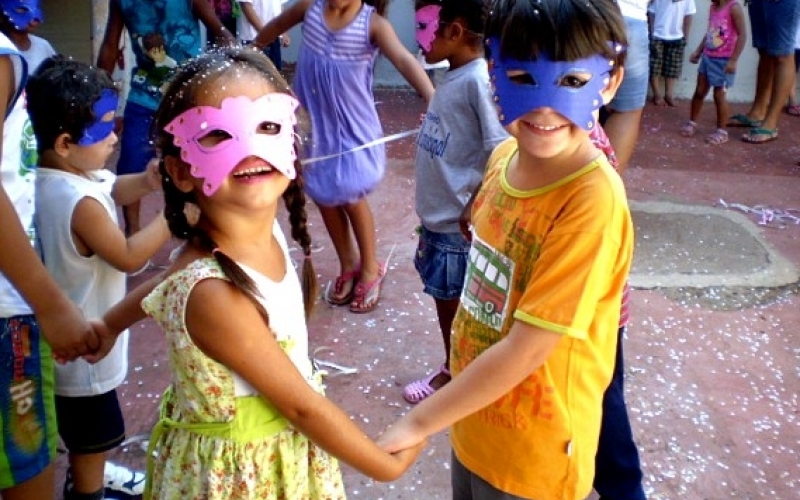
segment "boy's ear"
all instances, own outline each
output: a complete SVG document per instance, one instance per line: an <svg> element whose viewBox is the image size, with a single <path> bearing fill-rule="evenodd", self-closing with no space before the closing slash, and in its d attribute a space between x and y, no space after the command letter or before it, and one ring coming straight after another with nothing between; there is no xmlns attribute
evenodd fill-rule
<svg viewBox="0 0 800 500"><path fill-rule="evenodd" d="M466 33L462 19L456 18L453 22L449 24L451 29L449 38L453 40L458 39Z"/></svg>
<svg viewBox="0 0 800 500"><path fill-rule="evenodd" d="M624 67L619 67L609 78L609 82L607 86L601 91L601 95L603 98L603 102L605 106L612 100L623 80L624 74Z"/></svg>
<svg viewBox="0 0 800 500"><path fill-rule="evenodd" d="M52 148L61 158L66 157L69 153L70 146L74 145L70 134L64 132L56 137Z"/></svg>
<svg viewBox="0 0 800 500"><path fill-rule="evenodd" d="M168 156L164 158L165 168L169 177L178 190L185 193L191 193L195 188L195 178L191 176L188 165L175 156Z"/></svg>

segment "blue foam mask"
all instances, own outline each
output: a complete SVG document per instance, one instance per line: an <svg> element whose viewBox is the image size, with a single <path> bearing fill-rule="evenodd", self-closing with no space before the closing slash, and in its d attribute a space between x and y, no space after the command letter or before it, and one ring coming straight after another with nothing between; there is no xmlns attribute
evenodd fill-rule
<svg viewBox="0 0 800 500"><path fill-rule="evenodd" d="M100 97L94 103L92 109L95 116L94 122L87 126L82 137L77 144L81 146L90 146L102 141L113 132L115 124L115 119L104 120L105 116L110 112L116 112L118 105L118 96L112 89L104 89L101 93Z"/></svg>
<svg viewBox="0 0 800 500"><path fill-rule="evenodd" d="M0 0L0 6L4 15L8 17L15 29L22 31L26 30L32 21L36 21L41 23L43 20L43 16L39 0Z"/></svg>
<svg viewBox="0 0 800 500"><path fill-rule="evenodd" d="M500 41L496 38L491 38L486 41L492 53L489 69L494 89L494 99L499 109L499 117L502 124L507 125L533 110L544 107L551 108L568 119L577 126L588 131L593 129L595 125L594 113L603 105L603 97L601 93L610 82L610 71L614 68L615 61L600 54L586 58L572 61L553 61L546 53L539 53L536 61L523 61L500 57ZM570 85L569 75L578 75L587 74L591 77L582 86ZM529 75L526 82L508 77L508 71L520 71ZM617 51L622 52L622 46L617 46Z"/></svg>

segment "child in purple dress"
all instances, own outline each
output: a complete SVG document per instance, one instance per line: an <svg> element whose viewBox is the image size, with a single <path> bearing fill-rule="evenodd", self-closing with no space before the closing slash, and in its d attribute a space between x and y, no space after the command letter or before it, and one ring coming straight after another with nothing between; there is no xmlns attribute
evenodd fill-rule
<svg viewBox="0 0 800 500"><path fill-rule="evenodd" d="M325 299L333 305L349 304L350 312L361 313L373 311L378 302L386 268L377 261L374 219L366 197L383 178L386 158L384 146L380 144L352 151L383 136L372 92L373 69L378 54L382 53L427 102L432 96L433 86L414 56L403 46L388 20L384 16L386 1L338 0L301 0L293 4L261 29L253 44L261 49L294 26L303 22L303 34L298 58L294 90L312 118L312 142L306 151L308 158L319 159L308 164L305 173L306 191L319 207L324 222L339 258L340 274Z"/></svg>

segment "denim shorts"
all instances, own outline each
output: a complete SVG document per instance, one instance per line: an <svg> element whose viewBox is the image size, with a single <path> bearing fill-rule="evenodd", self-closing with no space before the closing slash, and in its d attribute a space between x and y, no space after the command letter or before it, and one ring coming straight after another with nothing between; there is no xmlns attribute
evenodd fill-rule
<svg viewBox="0 0 800 500"><path fill-rule="evenodd" d="M751 0L749 7L749 14L751 27L753 47L771 56L785 56L794 54L797 28L800 21L800 2L796 0Z"/></svg>
<svg viewBox="0 0 800 500"><path fill-rule="evenodd" d="M725 69L730 58L714 58L703 55L698 68L698 73L705 76L710 86L714 88L721 87L727 89L732 87L734 83L735 77L735 73L726 73Z"/></svg>
<svg viewBox="0 0 800 500"><path fill-rule="evenodd" d="M0 318L0 358L2 365L0 372L0 468L0 490L18 485L35 477L53 462L56 456L57 428L54 403L55 370L52 352L45 340L41 337L38 325L32 315Z"/></svg>
<svg viewBox="0 0 800 500"><path fill-rule="evenodd" d="M609 106L613 111L624 112L634 111L644 107L646 101L649 77L649 38L647 21L625 18L628 41L628 45L624 65L624 78Z"/></svg>
<svg viewBox="0 0 800 500"><path fill-rule="evenodd" d="M120 445L125 439L125 429L123 417L116 390L112 390L103 394L81 397L55 396L59 433L68 451L75 454L95 454L111 450Z"/></svg>
<svg viewBox="0 0 800 500"><path fill-rule="evenodd" d="M470 244L461 233L435 233L420 226L418 247L414 259L414 263L424 286L423 292L439 300L451 300L459 298L463 287Z"/></svg>
<svg viewBox="0 0 800 500"><path fill-rule="evenodd" d="M156 154L154 145L153 122L155 111L135 103L128 101L125 107L123 119L123 128L120 143L120 154L116 169L116 175L144 172L147 164Z"/></svg>

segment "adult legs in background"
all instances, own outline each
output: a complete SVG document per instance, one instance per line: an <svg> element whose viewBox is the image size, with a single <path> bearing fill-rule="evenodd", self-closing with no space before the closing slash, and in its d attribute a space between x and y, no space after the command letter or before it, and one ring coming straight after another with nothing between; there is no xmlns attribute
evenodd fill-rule
<svg viewBox="0 0 800 500"><path fill-rule="evenodd" d="M626 57L624 79L614 98L608 106L609 115L602 124L616 152L619 163L618 171L622 174L627 167L637 141L643 109L646 100L649 75L649 46L647 22L643 20L626 19L629 45Z"/></svg>
<svg viewBox="0 0 800 500"><path fill-rule="evenodd" d="M759 53L756 93L752 106L746 115L747 120L734 120L756 125L741 138L746 142L753 143L763 143L777 138L778 120L790 94L796 71L794 57L795 36L800 17L800 2L753 0L749 6L753 46L757 48Z"/></svg>
<svg viewBox="0 0 800 500"><path fill-rule="evenodd" d="M642 484L643 475L637 447L633 439L633 435L624 395L624 370L623 341L626 328L621 326L618 331L618 339L615 366L611 382L604 395L602 421L596 461L594 488L602 500L646 500Z"/></svg>

